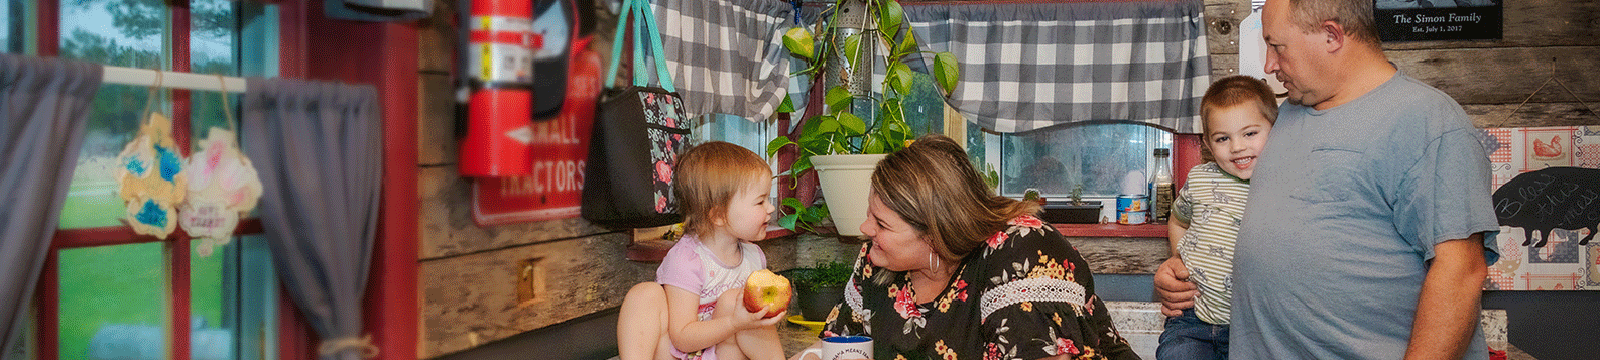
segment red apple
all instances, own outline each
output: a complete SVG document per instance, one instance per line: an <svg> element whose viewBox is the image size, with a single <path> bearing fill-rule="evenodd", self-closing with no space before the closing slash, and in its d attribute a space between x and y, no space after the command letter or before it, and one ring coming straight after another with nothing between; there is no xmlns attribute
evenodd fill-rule
<svg viewBox="0 0 1600 360"><path fill-rule="evenodd" d="M744 290L743 302L746 309L752 313L758 313L764 308L768 308L767 318L783 313L788 307L792 292L790 280L767 269L760 269L750 275L747 280Z"/></svg>

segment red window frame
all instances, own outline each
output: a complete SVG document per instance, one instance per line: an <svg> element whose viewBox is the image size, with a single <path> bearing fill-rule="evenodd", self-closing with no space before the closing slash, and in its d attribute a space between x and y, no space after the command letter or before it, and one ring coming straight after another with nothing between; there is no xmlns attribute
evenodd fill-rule
<svg viewBox="0 0 1600 360"><path fill-rule="evenodd" d="M191 346L188 320L191 312L190 244L193 238L179 228L165 240L136 233L128 226L69 229L58 229L50 244L47 257L41 273L35 298L37 309L35 359L59 359L59 316L60 310L59 251L66 249L157 242L163 242L168 267L169 331L170 345L168 359L189 360ZM281 359L312 359L310 330L286 296L280 289L278 321L279 355ZM191 23L190 10L186 2L168 2L171 52L170 72L189 72ZM46 57L59 56L60 16L60 0L35 0L38 17L38 55ZM172 103L171 120L174 129L191 129L191 91L183 89L168 89ZM234 232L234 236L262 234L260 219L244 218ZM302 3L284 2L285 7L295 8L280 12L282 24L296 24L303 20L287 16L303 14ZM174 131L172 135L177 148L187 157L191 151L190 131ZM279 35L296 39L303 28L283 26Z"/></svg>
<svg viewBox="0 0 1600 360"><path fill-rule="evenodd" d="M383 359L417 359L420 312L418 291L417 104L419 32L416 23L344 21L325 18L322 0L261 0L278 6L278 76L376 85L382 110L384 167L378 231L362 313L365 334L369 334ZM57 299L43 301L45 295L59 297L55 251L64 248L146 242L154 238L139 239L126 227L62 230L52 239L52 249L40 282L37 359L57 359ZM287 360L317 359L315 334L280 287L278 322L279 358ZM38 56L59 56L59 0L35 0L38 19ZM172 71L188 71L189 12L185 5L171 7L173 34L184 34L173 39ZM174 128L189 128L189 92L174 90ZM187 261L174 261L173 272L183 269L183 279L173 279L173 298L188 299ZM174 334L173 359L188 359L188 333ZM261 233L259 221L255 219L244 219L235 234ZM169 244L169 258L188 259L188 247ZM189 133L174 133L181 149L189 149ZM174 304L174 312L181 306L184 315L173 319L187 319L188 303ZM309 66L313 58L319 66Z"/></svg>

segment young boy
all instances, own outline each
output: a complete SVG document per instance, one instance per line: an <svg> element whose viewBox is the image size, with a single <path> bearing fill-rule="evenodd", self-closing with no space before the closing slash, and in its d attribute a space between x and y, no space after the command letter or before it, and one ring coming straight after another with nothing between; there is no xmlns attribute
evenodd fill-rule
<svg viewBox="0 0 1600 360"><path fill-rule="evenodd" d="M1190 273L1189 278L1199 289L1194 308L1185 310L1182 316L1169 318L1160 337L1156 357L1163 360L1228 358L1228 346L1233 252L1256 159L1264 146L1277 115L1277 103L1268 85L1261 80L1245 76L1230 76L1211 84L1202 101L1203 147L1214 160L1194 167L1189 171L1186 183L1174 200L1169 228L1170 251Z"/></svg>

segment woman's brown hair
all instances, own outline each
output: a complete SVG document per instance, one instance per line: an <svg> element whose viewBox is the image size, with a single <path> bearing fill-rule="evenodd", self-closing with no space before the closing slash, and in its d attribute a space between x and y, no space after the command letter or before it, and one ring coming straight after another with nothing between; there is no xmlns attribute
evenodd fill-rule
<svg viewBox="0 0 1600 360"><path fill-rule="evenodd" d="M705 236L712 230L712 220L726 216L725 212L736 193L763 177L771 177L771 171L764 159L750 150L728 142L712 141L693 147L679 156L673 175L673 190L680 203L680 210L684 217L684 233Z"/></svg>
<svg viewBox="0 0 1600 360"><path fill-rule="evenodd" d="M940 258L946 261L957 261L984 244L988 237L1004 229L1012 218L1024 215L1036 215L1040 210L1039 203L1018 201L994 194L968 159L967 154L954 140L946 136L934 134L920 137L904 149L888 155L876 167L871 177L872 194L877 196L883 204L924 235Z"/></svg>

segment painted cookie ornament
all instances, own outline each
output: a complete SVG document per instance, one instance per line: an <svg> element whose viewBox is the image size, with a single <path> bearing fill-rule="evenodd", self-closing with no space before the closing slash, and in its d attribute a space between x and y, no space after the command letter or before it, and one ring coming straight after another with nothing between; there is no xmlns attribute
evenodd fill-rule
<svg viewBox="0 0 1600 360"><path fill-rule="evenodd" d="M175 208L184 201L187 194L187 173L183 172L184 161L171 136L171 122L165 115L151 112L138 132L117 157L116 178L120 186L119 194L126 205L126 221L136 233L165 239L176 227Z"/></svg>
<svg viewBox="0 0 1600 360"><path fill-rule="evenodd" d="M211 128L207 138L201 142L201 151L192 155L185 169L189 176L188 201L179 208L179 223L187 233L196 238L204 239L201 245L201 252L209 252L210 247L227 244L241 217L254 209L262 193L262 186L256 171L250 161L237 147L234 132L219 128Z"/></svg>

